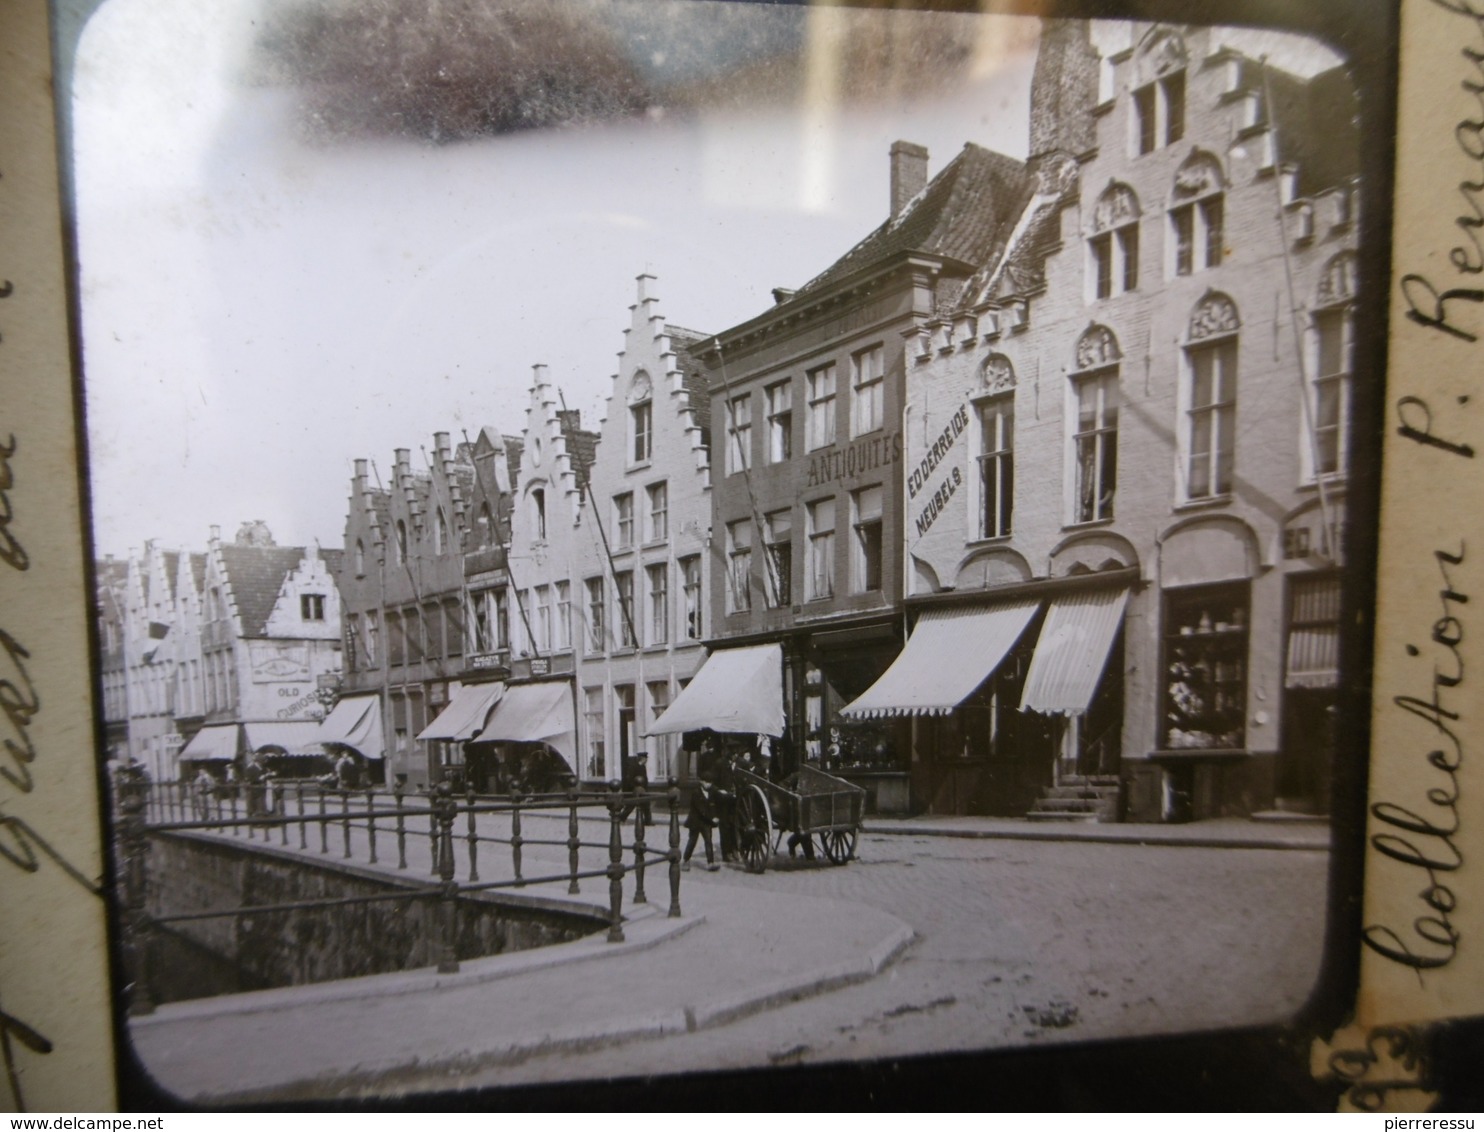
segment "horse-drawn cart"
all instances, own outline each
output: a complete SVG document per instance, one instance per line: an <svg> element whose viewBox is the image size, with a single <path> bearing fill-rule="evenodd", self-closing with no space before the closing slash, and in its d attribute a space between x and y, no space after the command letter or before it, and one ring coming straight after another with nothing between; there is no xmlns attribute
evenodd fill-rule
<svg viewBox="0 0 1484 1132"><path fill-rule="evenodd" d="M832 775L806 766L777 783L740 767L736 773L736 797L738 848L746 870L761 873L786 832L809 837L818 835L826 855L833 864L844 864L855 855L866 794L864 789Z"/></svg>

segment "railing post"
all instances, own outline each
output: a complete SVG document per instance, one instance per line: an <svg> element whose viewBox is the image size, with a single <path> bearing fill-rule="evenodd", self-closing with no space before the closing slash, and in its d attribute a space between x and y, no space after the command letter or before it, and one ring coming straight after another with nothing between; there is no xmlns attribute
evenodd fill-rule
<svg viewBox="0 0 1484 1132"><path fill-rule="evenodd" d="M437 969L440 974L456 973L460 968L456 952L457 908L457 884L454 878L455 872L452 828L456 817L457 803L453 798L450 784L445 780L436 785L431 801L437 835L436 839L435 866L439 880L439 902L436 910L437 922Z"/></svg>
<svg viewBox="0 0 1484 1132"><path fill-rule="evenodd" d="M635 879L634 904L648 903L645 891L645 821L646 803L640 802L635 807L635 841L634 848L635 860L634 869Z"/></svg>
<svg viewBox="0 0 1484 1132"><path fill-rule="evenodd" d="M378 862L375 837L375 796L374 789L368 785L366 792L367 820L369 851L369 863L374 864Z"/></svg>
<svg viewBox="0 0 1484 1132"><path fill-rule="evenodd" d="M510 796L512 804L511 819L511 846L514 877L517 882L522 882L522 850L523 840L521 828L520 794L518 788L512 787Z"/></svg>
<svg viewBox="0 0 1484 1132"><path fill-rule="evenodd" d="M274 818L280 822L281 844L286 847L289 843L286 786L280 785L275 790Z"/></svg>
<svg viewBox="0 0 1484 1132"><path fill-rule="evenodd" d="M231 803L231 815L233 836L241 836L242 827L240 821L238 811L242 793L242 785L239 780L233 784L230 797Z"/></svg>
<svg viewBox="0 0 1484 1132"><path fill-rule="evenodd" d="M472 782L468 785L466 795L468 808L467 813L467 833L469 864L469 881L473 883L479 880L477 865L477 844L476 817L474 809L476 794Z"/></svg>
<svg viewBox="0 0 1484 1132"><path fill-rule="evenodd" d="M607 941L611 943L623 942L625 937L621 925L622 880L624 872L622 856L622 830L620 784L618 780L611 780L608 803L610 828L609 843L609 864L607 870L609 881L610 924Z"/></svg>
<svg viewBox="0 0 1484 1132"><path fill-rule="evenodd" d="M343 836L343 858L348 860L351 856L351 837L350 814L349 791L342 788L340 792L341 802L341 820Z"/></svg>
<svg viewBox="0 0 1484 1132"><path fill-rule="evenodd" d="M307 824L305 816L304 791L304 785L302 780L296 783L296 805L299 821L299 841L301 850L307 850Z"/></svg>
<svg viewBox="0 0 1484 1132"><path fill-rule="evenodd" d="M669 846L667 855L669 866L670 905L668 915L673 918L682 916L680 901L680 860L681 856L680 839L679 792L677 778L673 775L668 778L669 831Z"/></svg>
<svg viewBox="0 0 1484 1132"><path fill-rule="evenodd" d="M579 832L578 797L578 789L575 783L569 788L569 827L568 834L569 866L571 877L569 885L569 894L579 894L580 890L578 878L580 841Z"/></svg>
<svg viewBox="0 0 1484 1132"><path fill-rule="evenodd" d="M321 846L320 853L328 853L328 836L327 832L328 826L326 814L327 808L325 787L320 788L318 805L319 815L318 819L319 823Z"/></svg>
<svg viewBox="0 0 1484 1132"><path fill-rule="evenodd" d="M405 831L405 821L403 809L403 791L402 784L399 780L394 787L394 794L396 810L396 835L398 850L398 869L407 869Z"/></svg>
<svg viewBox="0 0 1484 1132"><path fill-rule="evenodd" d="M124 937L126 970L130 979L128 989L128 1013L132 1016L151 1014L154 1008L149 982L150 925L147 904L147 855L149 848L147 829L148 783L135 766L127 765L119 769L116 781L117 801L120 813L120 839L122 859L124 909L127 931Z"/></svg>

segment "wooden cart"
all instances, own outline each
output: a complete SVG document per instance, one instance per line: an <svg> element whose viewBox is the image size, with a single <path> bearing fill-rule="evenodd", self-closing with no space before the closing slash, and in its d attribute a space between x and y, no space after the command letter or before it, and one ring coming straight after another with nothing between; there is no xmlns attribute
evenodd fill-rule
<svg viewBox="0 0 1484 1132"><path fill-rule="evenodd" d="M770 856L776 852L784 834L818 835L828 859L835 864L846 864L855 854L867 791L842 779L810 767L804 767L777 783L740 767L735 773L738 849L747 871L762 873Z"/></svg>

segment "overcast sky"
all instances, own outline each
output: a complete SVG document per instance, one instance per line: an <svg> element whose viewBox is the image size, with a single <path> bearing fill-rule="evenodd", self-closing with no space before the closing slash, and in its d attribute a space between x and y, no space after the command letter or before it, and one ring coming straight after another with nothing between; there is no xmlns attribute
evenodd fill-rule
<svg viewBox="0 0 1484 1132"><path fill-rule="evenodd" d="M712 4L673 6L603 5L625 98L637 87L640 111L589 115L578 124L509 132L499 125L446 140L468 117L390 130L347 117L419 82L406 53L318 87L304 79L306 66L262 46L292 0L108 0L86 29L78 53L74 99L85 374L97 551L123 555L153 536L169 547L202 548L214 523L229 539L244 520L265 519L280 544L341 544L352 460L368 456L386 477L394 448L409 447L419 469L436 430L473 437L481 426L519 432L533 363L545 363L570 404L595 421L614 373L638 273L653 273L666 320L704 332L723 330L771 306L771 288L805 283L886 217L889 143L901 137L928 145L934 174L968 141L1023 157L1036 26L1032 21L910 14L884 42L796 9ZM860 52L895 51L887 90L859 89ZM842 67L810 47L830 39L853 46ZM705 58L722 60L722 75L705 75Z"/></svg>

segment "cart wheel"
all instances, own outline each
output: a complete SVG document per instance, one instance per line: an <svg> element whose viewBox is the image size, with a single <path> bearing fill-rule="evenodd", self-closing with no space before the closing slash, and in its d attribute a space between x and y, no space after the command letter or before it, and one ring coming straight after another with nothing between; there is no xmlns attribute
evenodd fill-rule
<svg viewBox="0 0 1484 1132"><path fill-rule="evenodd" d="M738 847L745 869L750 873L764 873L770 851L771 817L766 800L757 787L750 787L740 793L737 799L737 825Z"/></svg>
<svg viewBox="0 0 1484 1132"><path fill-rule="evenodd" d="M857 828L852 828L845 830L830 830L823 833L822 839L826 856L834 864L841 865L854 858L857 841Z"/></svg>

